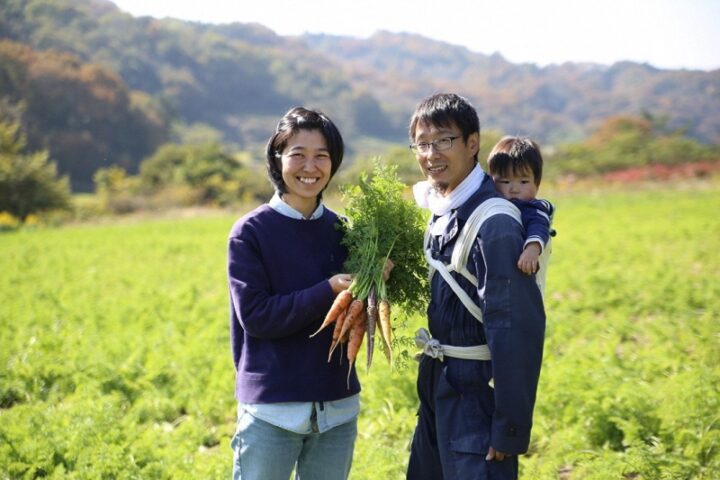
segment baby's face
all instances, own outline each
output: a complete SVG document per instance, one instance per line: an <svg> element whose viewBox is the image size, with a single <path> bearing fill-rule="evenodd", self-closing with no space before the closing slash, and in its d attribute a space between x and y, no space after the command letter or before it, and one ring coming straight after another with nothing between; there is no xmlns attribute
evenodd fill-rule
<svg viewBox="0 0 720 480"><path fill-rule="evenodd" d="M516 173L511 172L506 176L498 176L494 177L497 189L505 199L515 199L528 201L536 198L538 188L535 182L533 173L529 169L522 172Z"/></svg>

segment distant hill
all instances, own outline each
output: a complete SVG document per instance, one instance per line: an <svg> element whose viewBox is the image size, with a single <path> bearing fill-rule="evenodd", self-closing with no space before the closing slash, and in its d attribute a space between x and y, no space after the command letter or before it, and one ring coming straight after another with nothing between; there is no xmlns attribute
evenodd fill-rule
<svg viewBox="0 0 720 480"><path fill-rule="evenodd" d="M531 64L512 64L498 54L488 55L472 52L466 48L436 41L414 34L397 34L380 31L368 39L320 35L306 35L302 37L308 44L343 65L351 82L359 86L373 85L372 90L389 110L395 111L399 105L407 115L420 97L441 90L456 91L469 97L478 109L483 125L504 132L530 134L546 142L559 143L583 138L606 117L621 114L645 114L668 119L668 129L685 128L690 136L707 143L720 143L720 71L660 70L644 64L622 62L611 65L568 63L541 68Z"/></svg>
<svg viewBox="0 0 720 480"><path fill-rule="evenodd" d="M262 25L247 23L213 25L168 19L136 18L123 12L108 0L2 0L0 11L0 38L23 44L40 53L49 49L73 55L78 60L116 73L134 98L141 92L172 126L171 136L189 128L215 132L222 142L258 153L278 119L289 107L300 104L322 108L339 123L352 153L365 146L407 142L406 124L413 107L424 95L447 89L467 96L479 110L483 128L509 133L529 134L545 143L561 143L583 139L608 116L622 114L646 115L666 120L667 129L685 129L688 135L705 143L720 143L720 71L660 70L647 65L625 62L609 66L570 63L545 67L509 63L500 54L486 55L417 35L379 32L367 39L321 35L281 37ZM7 102L5 92L0 91L0 114ZM124 164L137 166L141 157ZM61 170L67 159L58 158Z"/></svg>

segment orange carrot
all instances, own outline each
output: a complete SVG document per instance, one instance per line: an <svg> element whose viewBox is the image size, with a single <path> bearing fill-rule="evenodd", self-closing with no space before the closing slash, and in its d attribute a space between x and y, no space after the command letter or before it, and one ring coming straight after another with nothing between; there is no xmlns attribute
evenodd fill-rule
<svg viewBox="0 0 720 480"><path fill-rule="evenodd" d="M340 349L341 347L340 360L340 364L342 364L342 359L345 355L344 354L344 348L343 350L344 345L348 343L350 334L350 328L346 328L342 334L339 339ZM348 325L352 323L348 321Z"/></svg>
<svg viewBox="0 0 720 480"><path fill-rule="evenodd" d="M391 322L391 311L389 302L383 298L379 304L379 319L381 335L385 346L384 351L389 363L392 363L392 358L391 337L392 333Z"/></svg>
<svg viewBox="0 0 720 480"><path fill-rule="evenodd" d="M354 318L352 326L349 333L347 359L353 362L355 361L359 352L367 327L367 319L366 314L363 310L361 314Z"/></svg>
<svg viewBox="0 0 720 480"><path fill-rule="evenodd" d="M350 305L343 325L339 334L339 338L343 338L345 335L353 326L358 317L361 317L362 313L364 310L364 305L362 301L355 299Z"/></svg>
<svg viewBox="0 0 720 480"><path fill-rule="evenodd" d="M348 309L341 312L336 321L332 337L332 341L328 356L328 361L329 363L333 352L337 346L340 342L340 333L347 317Z"/></svg>
<svg viewBox="0 0 720 480"><path fill-rule="evenodd" d="M347 343L349 339L350 329L348 328L344 330L341 336L339 342L340 340L341 345Z"/></svg>
<svg viewBox="0 0 720 480"><path fill-rule="evenodd" d="M318 334L322 330L336 320L339 314L345 310L351 303L353 299L352 295L349 290L342 290L336 297L332 305L319 329L309 337L311 338Z"/></svg>
<svg viewBox="0 0 720 480"><path fill-rule="evenodd" d="M364 312L356 318L350 331L350 336L348 341L347 358L349 362L347 380L347 387L349 390L349 381L352 370L352 367L356 359L362 343L367 327L367 322L366 313Z"/></svg>

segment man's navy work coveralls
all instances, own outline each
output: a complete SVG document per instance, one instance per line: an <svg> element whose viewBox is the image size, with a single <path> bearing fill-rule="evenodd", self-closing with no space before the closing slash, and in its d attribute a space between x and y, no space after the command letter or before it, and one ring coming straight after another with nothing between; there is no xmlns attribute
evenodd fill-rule
<svg viewBox="0 0 720 480"><path fill-rule="evenodd" d="M433 338L446 345L469 346L488 344L492 357L490 361L468 360L446 357L442 361L424 355L420 361L417 384L420 405L407 474L408 480L507 480L517 478L518 454L526 452L529 443L533 412L542 358L545 326L545 315L542 297L534 278L521 272L516 265L524 243L523 227L511 216L500 214L491 217L483 223L470 251L467 268L479 280L477 288L459 273L451 273L459 284L482 309L483 324L473 317L442 277L436 272L431 281L431 299L428 309L428 327ZM484 200L498 196L492 178L486 175L478 190L459 208L449 213L450 219L442 234L429 238L432 257L448 264L460 230L472 212ZM490 446L511 456L502 461L484 459Z"/></svg>

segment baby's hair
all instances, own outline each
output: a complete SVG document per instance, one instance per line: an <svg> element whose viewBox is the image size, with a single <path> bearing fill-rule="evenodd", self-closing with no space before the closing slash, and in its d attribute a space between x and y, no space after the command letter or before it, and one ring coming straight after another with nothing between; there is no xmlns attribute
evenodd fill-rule
<svg viewBox="0 0 720 480"><path fill-rule="evenodd" d="M533 174L535 185L539 186L542 178L543 160L539 145L531 139L522 137L512 136L505 136L494 146L488 157L488 170L491 176L496 177L508 176L511 173L515 175L521 174L529 169Z"/></svg>

